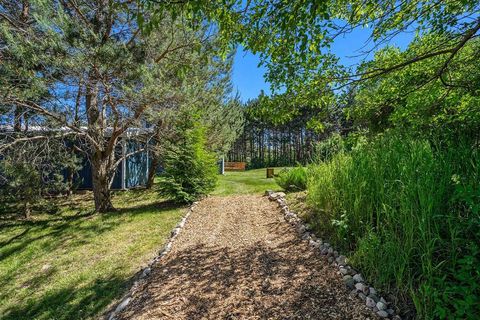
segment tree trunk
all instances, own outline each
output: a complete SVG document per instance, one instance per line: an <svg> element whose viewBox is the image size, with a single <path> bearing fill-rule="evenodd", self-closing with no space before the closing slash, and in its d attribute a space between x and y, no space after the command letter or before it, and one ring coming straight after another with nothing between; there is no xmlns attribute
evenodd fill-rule
<svg viewBox="0 0 480 320"><path fill-rule="evenodd" d="M26 220L29 220L31 215L31 211L30 204L28 200L26 200L24 204L24 216Z"/></svg>
<svg viewBox="0 0 480 320"><path fill-rule="evenodd" d="M73 193L73 186L74 174L74 170L71 168L69 168L67 172L68 172L67 177L67 196L71 196Z"/></svg>
<svg viewBox="0 0 480 320"><path fill-rule="evenodd" d="M158 166L159 160L157 155L154 155L150 164L150 166L148 174L148 178L146 187L147 189L151 189L153 187L155 175L156 175L156 171Z"/></svg>
<svg viewBox="0 0 480 320"><path fill-rule="evenodd" d="M108 167L109 169L109 159L95 154L92 160L92 173L93 191L95 207L95 211L101 213L114 211L115 209L111 201L111 195L109 187L110 177Z"/></svg>

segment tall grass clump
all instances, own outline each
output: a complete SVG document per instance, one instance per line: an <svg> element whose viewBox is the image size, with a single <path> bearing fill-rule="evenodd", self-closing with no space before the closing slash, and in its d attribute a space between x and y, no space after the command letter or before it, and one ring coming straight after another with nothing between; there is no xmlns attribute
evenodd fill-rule
<svg viewBox="0 0 480 320"><path fill-rule="evenodd" d="M349 153L341 152L328 161L311 167L308 183L308 200L314 209L311 221L319 232L351 252L352 261L377 286L396 294L404 305L410 303L418 318L424 319L445 318L480 318L480 189L479 182L480 156L477 149L470 144L462 144L437 146L425 140L387 134L355 147Z"/></svg>
<svg viewBox="0 0 480 320"><path fill-rule="evenodd" d="M293 168L286 168L279 172L278 176L275 179L276 183L286 191L302 191L306 189L307 185L307 167L298 166Z"/></svg>

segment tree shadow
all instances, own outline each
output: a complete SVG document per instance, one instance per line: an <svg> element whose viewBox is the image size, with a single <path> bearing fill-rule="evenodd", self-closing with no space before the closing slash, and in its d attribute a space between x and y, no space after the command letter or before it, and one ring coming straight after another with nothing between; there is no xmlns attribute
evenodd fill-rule
<svg viewBox="0 0 480 320"><path fill-rule="evenodd" d="M254 245L235 250L224 247L208 247L204 245L193 246L177 252L154 267L148 281L128 307L120 316L121 319L144 317L159 319L338 319L364 319L373 317L371 311L352 299L334 268L330 267L319 254L314 253L298 240L282 240L280 234L275 241L279 241L278 246L267 246L259 242Z"/></svg>
<svg viewBox="0 0 480 320"><path fill-rule="evenodd" d="M114 276L109 278L96 279L94 282L86 286L79 283L63 288L49 291L38 298L31 298L5 310L5 314L2 315L2 319L7 320L35 319L39 318L46 319L81 319L94 317L103 310L130 285L130 280Z"/></svg>
<svg viewBox="0 0 480 320"><path fill-rule="evenodd" d="M188 206L180 205L172 201L167 200L158 201L153 203L143 204L138 205L119 208L114 211L105 214L105 216L108 216L122 214L140 214L153 211L153 210L161 212L166 211L182 208L186 208Z"/></svg>
<svg viewBox="0 0 480 320"><path fill-rule="evenodd" d="M103 233L110 232L125 222L124 216L136 216L148 213L158 215L160 219L164 215L170 214L172 209L178 208L171 203L165 202L156 203L129 207L115 212L103 214L94 214L86 212L80 214L58 217L51 217L41 220L32 220L16 221L11 224L4 224L0 226L0 232L4 230L14 235L2 242L0 246L0 265L8 266L13 263L22 267L18 268L6 267L0 274L0 288L6 288L0 291L0 300L14 293L12 284L25 270L24 266L29 265L31 260L39 260L49 259L58 251L60 255L65 255L65 250L69 252L78 250L77 248L91 243ZM53 268L47 272L29 272L26 283L15 284L21 288L25 287L32 288L40 288L50 281L56 281L57 269ZM39 270L42 264L36 266ZM26 278L24 275L19 278Z"/></svg>

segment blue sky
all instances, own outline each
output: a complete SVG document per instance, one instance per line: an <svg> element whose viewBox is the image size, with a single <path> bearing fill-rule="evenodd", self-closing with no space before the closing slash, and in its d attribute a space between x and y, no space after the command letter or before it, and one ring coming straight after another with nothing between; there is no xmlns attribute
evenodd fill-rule
<svg viewBox="0 0 480 320"><path fill-rule="evenodd" d="M269 84L264 81L265 68L258 66L259 60L258 56L254 55L249 52L245 52L241 46L237 52L234 59L233 73L232 77L234 90L238 91L243 101L257 97L262 89L268 94L270 93ZM339 57L342 64L349 65L356 65L363 57L360 51L369 37L371 29L357 29L341 38L338 38L332 46L332 51ZM398 46L404 49L413 38L413 33L405 33L397 36L390 44ZM367 59L372 57L367 55Z"/></svg>

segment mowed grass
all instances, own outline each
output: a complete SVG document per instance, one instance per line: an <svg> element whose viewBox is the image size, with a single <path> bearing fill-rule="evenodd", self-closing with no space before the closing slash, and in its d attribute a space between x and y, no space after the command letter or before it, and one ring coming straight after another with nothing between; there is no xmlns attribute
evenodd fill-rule
<svg viewBox="0 0 480 320"><path fill-rule="evenodd" d="M225 172L225 174L219 177L217 187L213 194L214 195L224 196L236 194L260 194L265 192L265 190L282 190L280 188L273 178L266 178L266 168L256 169L244 171L232 172ZM275 174L277 174L283 168L274 168Z"/></svg>
<svg viewBox="0 0 480 320"><path fill-rule="evenodd" d="M119 211L107 214L92 214L92 194L75 195L67 200L60 200L61 212L53 215L43 214L35 214L30 221L0 219L0 319L82 319L97 318L111 306L129 287L136 272L152 258L169 236L171 230L180 219L186 208L174 207L160 198L155 191L140 190L117 192L114 197L114 204Z"/></svg>

